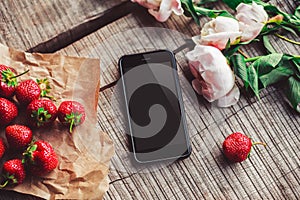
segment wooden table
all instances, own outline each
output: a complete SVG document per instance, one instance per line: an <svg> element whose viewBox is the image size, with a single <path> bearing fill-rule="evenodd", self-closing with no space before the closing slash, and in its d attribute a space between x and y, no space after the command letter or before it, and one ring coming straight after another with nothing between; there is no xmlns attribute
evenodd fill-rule
<svg viewBox="0 0 300 200"><path fill-rule="evenodd" d="M300 138L300 115L290 108L284 99L284 95L279 85L265 89L259 99L241 89L241 98L237 105L224 109L219 109L206 102L202 97L192 98L190 93L184 89L189 86L183 84L183 94L189 130L193 151L189 158L150 173L126 173L115 168L116 163L112 162L112 168L109 175L110 183L110 188L104 199L282 199L300 199ZM94 0L78 1L66 0L62 1L54 0L45 1L41 0L20 1L2 0L0 4L0 43L22 50L32 52L55 52L66 55L101 58L103 74L101 80L102 89L99 95L98 118L99 126L106 131L115 143L118 155L124 141L123 121L113 111L111 100L115 87L112 83L118 79L117 60L121 55L136 48L136 51L163 48L175 49L184 44L184 37L175 38L174 34L168 35L168 31L175 30L188 37L199 34L200 28L190 18L173 16L165 23L156 22L144 9L128 1L122 0ZM242 131L257 141L263 141L267 143L267 148L259 147L253 149L251 158L241 164L230 164L224 159L221 146L225 137L234 131ZM177 54L180 79L191 81L191 76L184 55L186 49ZM273 39L272 44L276 50L293 54L299 54L299 46L292 45L280 40ZM279 6L283 10L290 13L299 5L299 0L273 0L272 3ZM0 190L0 200L17 199L32 200L38 198L9 191ZM259 46L252 46L244 50L248 55L253 56L264 53ZM166 33L159 36L157 31L150 34L144 27L152 27L165 28ZM224 4L218 3L217 8L224 8ZM201 24L209 20L206 18L201 18Z"/></svg>

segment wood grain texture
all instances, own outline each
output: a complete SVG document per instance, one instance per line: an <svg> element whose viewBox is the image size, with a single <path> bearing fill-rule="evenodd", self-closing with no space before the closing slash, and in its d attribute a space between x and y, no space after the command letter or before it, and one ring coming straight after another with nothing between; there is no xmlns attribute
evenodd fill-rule
<svg viewBox="0 0 300 200"><path fill-rule="evenodd" d="M67 31L66 39L78 37L76 32L68 31L80 24L84 24L104 14L109 9L125 1L126 0L80 0L76 1L68 0L63 1L55 0L46 1L40 0L21 1L11 0L0 2L0 42L8 46L23 50L29 49L50 39L55 38L57 39L52 42L57 45L63 41L55 36ZM47 49L46 45L44 47L44 53Z"/></svg>
<svg viewBox="0 0 300 200"><path fill-rule="evenodd" d="M174 163L167 167L151 173L133 172L127 172L119 169L118 159L112 161L112 169L110 175L111 185L105 199L261 199L265 198L276 199L298 199L300 194L299 173L299 141L298 136L300 132L299 124L300 118L287 104L284 100L284 96L279 85L275 87L270 87L262 91L260 100L241 89L241 98L237 105L226 109L219 109L206 102L202 97L194 98L188 91L189 86L183 84L183 94L190 135L193 149L193 153L188 159ZM171 35L166 35L146 29L144 33L139 28L149 25L162 28L175 29L189 36L199 34L200 29L188 19L175 16L163 24L158 23L144 13L140 13L127 16L64 49L60 53L71 55L98 57L102 59L103 76L101 81L102 85L108 84L118 79L117 62L118 58L125 53L165 47L173 50L184 43L183 38L175 38ZM128 143L121 114L112 102L116 91L116 87L111 87L100 93L99 109L98 116L101 128L109 133L115 143L117 151L116 156L122 158L122 154L126 149ZM257 147L253 149L251 158L247 161L240 164L231 164L224 160L221 147L224 138L229 134L236 131L244 132L255 141L263 141L268 144L267 148ZM276 50L299 55L298 47L274 38L272 42ZM177 55L177 60L180 67L180 80L191 79L183 51ZM252 45L244 51L250 56L262 55L265 51L256 45ZM280 7L288 11L295 8L295 1L284 5ZM224 8L221 3L218 8ZM201 19L202 23L208 19ZM127 44L133 45L126 48Z"/></svg>
<svg viewBox="0 0 300 200"><path fill-rule="evenodd" d="M224 109L220 109L208 103L200 95L195 98L190 88L191 77L184 55L188 50L183 50L176 55L183 94L188 125L193 151L189 158L152 172L135 172L123 170L118 167L127 161L118 158L123 158L123 153L128 151L128 141L126 137L125 125L122 114L117 106L120 99L116 95L116 87L112 86L101 92L98 105L98 121L101 128L108 133L115 143L116 149L116 158L112 160L110 179L110 189L104 199L300 199L300 163L299 159L300 141L299 137L300 129L300 116L287 105L279 85L265 89L261 94L259 99L247 93L237 81L241 89L241 98L237 105ZM141 8L134 12L104 27L58 52L65 55L92 57L100 58L103 75L100 80L103 87L119 79L117 63L120 56L127 53L164 48L175 49L184 44L184 39L200 33L200 27L196 26L190 18L173 16L165 23L158 23ZM229 134L236 131L244 132L255 141L263 141L268 144L267 148L255 147L249 160L239 164L230 164L224 158L221 147L224 138ZM47 37L32 45L33 39L28 36L26 38L15 35L17 41L13 41L11 37L1 35L0 39L11 45L18 45L23 44L24 49L34 46L52 37ZM276 50L299 55L298 47L273 37L272 44ZM273 0L272 3L279 5L281 9L290 12L298 5L299 1L278 1ZM0 191L0 199L33 199L33 198L9 192ZM256 45L250 45L250 47L242 49L250 56L262 55L265 51ZM224 4L218 3L217 8L224 9ZM201 17L202 24L210 19ZM157 27L165 29L142 28L143 27ZM176 30L180 32L170 34L171 30ZM296 40L300 38L290 36ZM37 39L44 37L40 35Z"/></svg>

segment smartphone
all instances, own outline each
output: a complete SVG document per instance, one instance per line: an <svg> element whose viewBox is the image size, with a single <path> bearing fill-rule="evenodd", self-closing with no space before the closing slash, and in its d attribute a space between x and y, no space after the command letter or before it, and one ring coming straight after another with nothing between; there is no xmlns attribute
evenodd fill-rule
<svg viewBox="0 0 300 200"><path fill-rule="evenodd" d="M130 135L131 144L134 157L137 162L142 163L184 158L188 157L191 152L191 148L188 134L183 102L178 77L176 61L173 53L168 50L158 50L156 51L146 52L135 54L122 56L119 60L119 67L124 95L125 107Z"/></svg>

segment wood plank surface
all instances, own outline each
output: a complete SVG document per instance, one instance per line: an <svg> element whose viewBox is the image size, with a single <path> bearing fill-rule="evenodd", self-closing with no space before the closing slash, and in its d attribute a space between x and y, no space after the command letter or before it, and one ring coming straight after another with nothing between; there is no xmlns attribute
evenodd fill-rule
<svg viewBox="0 0 300 200"><path fill-rule="evenodd" d="M181 82L189 130L193 151L190 157L184 160L176 162L168 166L152 172L133 172L120 169L122 154L128 151L124 120L120 111L116 106L119 100L115 95L117 90L115 86L111 86L101 92L98 105L98 116L99 126L110 135L116 146L116 158L112 160L110 179L110 188L104 199L300 199L300 163L299 158L300 142L299 138L300 128L300 116L288 106L280 89L280 85L268 88L261 93L261 99L256 99L241 88L241 98L237 105L224 109L219 109L208 103L201 96L195 97L190 88L191 77L184 55L188 50L177 53L176 58L180 68L179 75ZM158 23L142 9L136 9L134 14L130 14L108 25L57 52L66 55L101 58L103 75L100 82L103 87L118 80L117 62L119 57L124 54L161 48L167 48L174 50L184 44L184 39L199 34L200 30L190 18L174 16L165 23ZM227 162L222 154L221 145L226 135L236 131L244 132L256 141L263 141L268 144L267 148L259 147L254 148L250 159L240 164L231 164ZM33 48L37 45L73 27L66 23L67 29L59 30L49 37L37 32L35 37L28 35L24 38L16 34L0 35L0 42L21 49ZM293 54L299 54L299 47L274 38L272 42L275 49ZM35 198L10 192L0 191L0 199L35 199ZM280 6L284 10L290 13L300 1L278 1L271 1ZM243 50L249 55L254 56L264 52L256 45ZM49 48L43 44L38 47L45 52L50 49L54 49L49 42ZM7 26L11 28L14 21L10 21L12 17L6 14ZM141 28L142 27L160 27L165 29ZM201 22L205 23L208 19L202 17ZM223 4L219 3L217 8L224 8ZM174 33L169 30L176 30L181 33ZM19 11L22 6L15 5ZM52 46L57 45L53 39ZM34 37L39 40L35 44Z"/></svg>
<svg viewBox="0 0 300 200"><path fill-rule="evenodd" d="M0 1L0 42L8 46L23 50L27 50L51 39L57 39L51 43L61 43L62 40L66 40L76 38L80 33L69 31L80 24L89 24L90 21L98 18L104 15L107 10L126 1L124 0L80 0L76 1L68 0L61 1L57 0L48 0L50 1L37 0L23 1L9 0ZM87 26L81 29L82 32L87 31L84 29L91 29L91 27ZM62 35L64 33L63 38L57 38L58 35ZM48 48L44 45L44 52Z"/></svg>
<svg viewBox="0 0 300 200"><path fill-rule="evenodd" d="M148 173L137 172L133 173L128 173L118 169L119 163L113 161L110 175L111 185L105 199L225 199L260 199L264 198L277 199L298 199L300 194L299 179L299 142L298 135L300 131L299 127L300 117L287 104L281 91L274 87L270 87L262 92L260 100L248 94L242 89L242 95L238 104L228 109L217 109L206 102L203 98L195 99L185 90L189 86L183 86L185 107L193 149L193 153L188 159L178 162L154 172ZM191 36L199 33L199 28L187 19L174 16L167 23L161 24L146 16L142 13L127 16L62 50L62 54L98 57L102 59L103 76L102 84L108 84L118 79L117 60L123 54L137 50L146 50L164 47L171 49L175 49L183 43L183 39L170 36L158 35L147 29L143 32L139 28L149 25L177 30ZM127 142L124 131L124 123L114 104L111 103L116 89L112 87L100 93L99 110L98 114L100 125L111 136L115 143L117 151L117 156L121 157ZM256 141L264 141L269 145L266 149L257 147L253 150L251 159L243 163L231 165L227 162L222 154L221 145L228 133L239 131L246 133ZM273 39L274 49L288 53L299 54L298 47L277 39ZM183 54L178 54L177 60L181 69L180 79L190 78ZM256 46L243 50L252 57L264 52ZM289 8L290 4L284 4L283 9ZM157 41L158 37L164 38L162 42ZM127 48L127 44L135 45ZM103 45L99 45L99 40L102 41Z"/></svg>

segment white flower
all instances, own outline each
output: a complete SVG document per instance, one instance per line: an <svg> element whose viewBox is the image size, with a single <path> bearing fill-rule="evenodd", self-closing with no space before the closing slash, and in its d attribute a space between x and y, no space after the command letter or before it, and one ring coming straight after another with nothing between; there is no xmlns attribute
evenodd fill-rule
<svg viewBox="0 0 300 200"><path fill-rule="evenodd" d="M173 12L178 15L182 15L183 13L183 9L182 9L180 0L131 0L132 2L136 2L145 7L148 8L149 13L155 17L157 21L163 22L167 20Z"/></svg>
<svg viewBox="0 0 300 200"><path fill-rule="evenodd" d="M199 39L197 36L193 38L194 41L199 44L204 45L208 45L213 46L221 50L225 48L229 40L231 44L234 44L238 42L240 37L242 33L239 30L239 26L238 21L232 18L219 16L204 25L201 31L201 36Z"/></svg>
<svg viewBox="0 0 300 200"><path fill-rule="evenodd" d="M242 3L238 5L239 6L235 9L237 10L236 18L239 22L240 30L242 33L241 41L245 42L246 41L250 41L254 39L254 38L258 36L265 24L268 20L268 15L264 9L264 7L253 2L252 5Z"/></svg>
<svg viewBox="0 0 300 200"><path fill-rule="evenodd" d="M220 50L216 48L211 46L197 45L194 49L186 54L192 74L195 78L192 83L193 87L197 93L201 95L210 102L217 101L217 105L221 107L227 107L236 104L239 99L240 94L239 90L235 85L235 78L233 73L228 64L226 59Z"/></svg>

